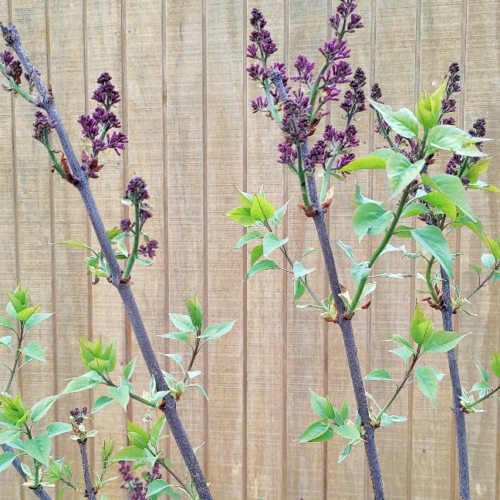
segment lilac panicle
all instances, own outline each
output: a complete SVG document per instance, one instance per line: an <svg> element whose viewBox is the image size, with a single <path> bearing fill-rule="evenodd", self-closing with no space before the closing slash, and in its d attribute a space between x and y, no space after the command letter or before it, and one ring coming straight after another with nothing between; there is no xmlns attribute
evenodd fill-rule
<svg viewBox="0 0 500 500"><path fill-rule="evenodd" d="M107 73L102 73L97 80L99 87L95 90L93 94L92 99L102 104L108 112L113 105L121 101L119 92L115 90L114 84L111 84L111 76Z"/></svg>
<svg viewBox="0 0 500 500"><path fill-rule="evenodd" d="M316 165L320 165L326 168L325 165L328 159L332 156L326 145L325 141L320 140L310 149L308 157L304 159L305 165L308 170L312 170Z"/></svg>
<svg viewBox="0 0 500 500"><path fill-rule="evenodd" d="M477 119L473 126L471 130L469 130L469 134L474 137L483 137L486 135L486 131L485 127L486 121L484 118L479 118L481 119Z"/></svg>
<svg viewBox="0 0 500 500"><path fill-rule="evenodd" d="M452 113L456 111L456 100L451 98L451 95L460 91L461 89L459 84L460 80L459 69L459 64L455 62L451 64L447 73L445 76L447 79L445 90L441 106L442 114ZM441 123L451 125L455 123L455 121L452 117L447 119L443 119Z"/></svg>
<svg viewBox="0 0 500 500"><path fill-rule="evenodd" d="M121 220L120 225L121 231L125 233L127 233L131 231L133 227L133 224L129 218Z"/></svg>
<svg viewBox="0 0 500 500"><path fill-rule="evenodd" d="M324 56L328 62L332 62L337 60L349 58L350 56L350 49L346 49L347 41L345 40L339 42L336 38L328 42L325 43L322 49L320 46L319 50Z"/></svg>
<svg viewBox="0 0 500 500"><path fill-rule="evenodd" d="M82 136L89 139L93 141L97 137L99 133L99 128L96 120L92 116L83 114L85 115L81 115L77 121L82 125Z"/></svg>
<svg viewBox="0 0 500 500"><path fill-rule="evenodd" d="M325 129L323 136L324 140L331 143L333 148L337 150L337 152L341 152L347 149L359 146L359 139L355 136L357 135L357 131L356 127L352 124L346 127L345 131L338 131L330 125L328 124Z"/></svg>
<svg viewBox="0 0 500 500"><path fill-rule="evenodd" d="M41 142L48 147L48 135L57 125L56 123L51 121L49 117L42 111L38 111L35 113L34 132L33 137Z"/></svg>
<svg viewBox="0 0 500 500"><path fill-rule="evenodd" d="M283 104L284 115L281 126L286 138L293 143L298 144L306 141L308 136L310 135L310 129L307 111L310 109L308 97L304 95L300 87L294 97L287 98Z"/></svg>
<svg viewBox="0 0 500 500"><path fill-rule="evenodd" d="M113 128L120 128L121 124L120 122L114 113L110 111L108 113L103 107L97 107L92 115L95 121L102 125L106 130Z"/></svg>
<svg viewBox="0 0 500 500"><path fill-rule="evenodd" d="M257 30L262 30L266 25L266 21L263 15L258 9L254 8L253 8L251 12L250 23L253 28Z"/></svg>
<svg viewBox="0 0 500 500"><path fill-rule="evenodd" d="M268 104L267 99L268 98L259 96L256 100L251 100L251 105L253 113L256 113L260 111L265 112L267 112L268 108Z"/></svg>
<svg viewBox="0 0 500 500"><path fill-rule="evenodd" d="M365 74L361 68L358 68L355 73L350 83L350 89L345 92L344 100L340 106L347 114L347 119L350 120L356 114L366 110L365 103L366 98L362 87L366 84L366 78Z"/></svg>
<svg viewBox="0 0 500 500"><path fill-rule="evenodd" d="M314 77L313 72L314 67L316 63L308 61L307 57L299 54L294 64L299 76L290 76L291 80L306 83L304 84L312 83Z"/></svg>
<svg viewBox="0 0 500 500"><path fill-rule="evenodd" d="M157 250L159 245L157 241L158 240L152 239L145 245L141 245L138 250L138 254L149 257L151 260L156 254L156 248Z"/></svg>
<svg viewBox="0 0 500 500"><path fill-rule="evenodd" d="M106 137L106 149L113 149L119 157L120 155L118 149L125 150L125 144L129 142L125 134L121 132L114 132L110 137L109 133Z"/></svg>
<svg viewBox="0 0 500 500"><path fill-rule="evenodd" d="M132 201L136 204L140 203L145 200L150 198L149 197L148 187L145 180L138 176L131 179L126 190L124 197Z"/></svg>
<svg viewBox="0 0 500 500"><path fill-rule="evenodd" d="M87 415L87 407L80 408L82 409L76 408L74 409L69 412L71 417L72 417L76 425L79 425L83 423L84 419Z"/></svg>
<svg viewBox="0 0 500 500"><path fill-rule="evenodd" d="M13 60L6 68L6 72L8 76L12 77L12 78L18 86L19 85L21 84L21 79L23 72L21 62L18 60Z"/></svg>
<svg viewBox="0 0 500 500"><path fill-rule="evenodd" d="M382 92L380 87L378 83L375 83L372 87L370 96L372 100L377 102L381 102L380 100L382 97Z"/></svg>
<svg viewBox="0 0 500 500"><path fill-rule="evenodd" d="M288 165L295 168L295 164L297 157L297 149L291 144L286 142L278 144L278 149L281 154L278 162L284 164Z"/></svg>
<svg viewBox="0 0 500 500"><path fill-rule="evenodd" d="M3 65L6 66L10 65L10 64L14 59L14 57L10 51L6 50L0 54L0 60Z"/></svg>
<svg viewBox="0 0 500 500"><path fill-rule="evenodd" d="M252 43L247 48L247 57L257 59L265 64L268 57L278 50L272 39L269 32L264 29L266 22L262 14L259 10L254 8L251 13L250 24L254 29L250 34L249 38Z"/></svg>
<svg viewBox="0 0 500 500"><path fill-rule="evenodd" d="M363 27L361 20L361 16L353 13L357 6L358 5L351 0L341 0L337 8L337 13L330 18L329 21L330 26L334 29L336 36L340 35L343 36L345 32L352 33L356 30Z"/></svg>

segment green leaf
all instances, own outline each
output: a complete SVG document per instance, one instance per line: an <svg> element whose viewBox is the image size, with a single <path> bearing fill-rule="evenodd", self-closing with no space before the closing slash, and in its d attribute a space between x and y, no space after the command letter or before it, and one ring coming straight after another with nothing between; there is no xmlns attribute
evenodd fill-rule
<svg viewBox="0 0 500 500"><path fill-rule="evenodd" d="M500 353L493 349L493 353L491 361L491 367L493 372L496 377L500 377Z"/></svg>
<svg viewBox="0 0 500 500"><path fill-rule="evenodd" d="M344 251L349 258L353 263L356 263L356 260L355 260L352 248L348 245L343 243L338 237L337 240L337 241L339 245Z"/></svg>
<svg viewBox="0 0 500 500"><path fill-rule="evenodd" d="M431 192L418 198L429 203L448 216L453 222L457 217L457 212L455 204L449 197L439 192Z"/></svg>
<svg viewBox="0 0 500 500"><path fill-rule="evenodd" d="M308 442L313 443L315 443L324 442L329 440L334 436L334 432L332 428L330 427L326 432L317 438L312 439Z"/></svg>
<svg viewBox="0 0 500 500"><path fill-rule="evenodd" d="M245 276L244 279L245 280L249 279L257 273L265 270L274 269L282 269L276 263L270 260L266 259L258 262L252 266Z"/></svg>
<svg viewBox="0 0 500 500"><path fill-rule="evenodd" d="M70 381L62 393L63 394L67 394L89 389L94 388L104 382L103 378L95 371L91 371L87 373Z"/></svg>
<svg viewBox="0 0 500 500"><path fill-rule="evenodd" d="M495 257L491 254L483 254L481 258L481 261L486 268L489 269L493 266L495 265Z"/></svg>
<svg viewBox="0 0 500 500"><path fill-rule="evenodd" d="M0 344L4 345L7 347L11 348L11 343L12 337L10 336L6 336L1 338L0 339Z"/></svg>
<svg viewBox="0 0 500 500"><path fill-rule="evenodd" d="M490 387L488 383L484 381L482 381L475 384L474 385L471 389L471 391L486 391L491 388Z"/></svg>
<svg viewBox="0 0 500 500"><path fill-rule="evenodd" d="M134 446L130 446L122 449L116 454L112 457L112 461L115 462L122 460L125 461L140 461L147 456L147 451L144 449L138 448Z"/></svg>
<svg viewBox="0 0 500 500"><path fill-rule="evenodd" d="M206 393L206 392L202 386L198 384L190 384L190 387L194 387L199 390L204 397L208 400L209 399Z"/></svg>
<svg viewBox="0 0 500 500"><path fill-rule="evenodd" d="M15 331L10 320L0 316L0 325L13 331Z"/></svg>
<svg viewBox="0 0 500 500"><path fill-rule="evenodd" d="M349 454L351 451L351 450L353 443L349 443L342 451L339 456L338 463L342 462Z"/></svg>
<svg viewBox="0 0 500 500"><path fill-rule="evenodd" d="M349 424L347 425L339 426L334 428L334 432L342 437L343 437L350 440L355 440L360 438L361 437L358 430L354 425Z"/></svg>
<svg viewBox="0 0 500 500"><path fill-rule="evenodd" d="M196 331L191 319L190 316L178 314L170 313L169 315L170 319L174 325L180 332L189 333L195 333Z"/></svg>
<svg viewBox="0 0 500 500"><path fill-rule="evenodd" d="M477 365L476 365L482 377L485 382L489 382L489 374L483 369Z"/></svg>
<svg viewBox="0 0 500 500"><path fill-rule="evenodd" d="M156 495L155 498L161 494L165 493L172 498L179 499L180 495L172 490L170 486L163 479L157 479L149 484L146 496L146 498L150 498L151 496Z"/></svg>
<svg viewBox="0 0 500 500"><path fill-rule="evenodd" d="M373 371L369 374L362 378L365 380L391 380L391 376L390 375L386 370L381 369L379 370L375 370Z"/></svg>
<svg viewBox="0 0 500 500"><path fill-rule="evenodd" d="M282 246L288 242L288 238L281 240L277 237L275 233L268 233L264 236L263 243L263 253L266 257L275 250Z"/></svg>
<svg viewBox="0 0 500 500"><path fill-rule="evenodd" d="M12 428L6 428L8 429L4 429L0 430L0 444L10 443L10 442L15 440L19 438L21 433L17 430Z"/></svg>
<svg viewBox="0 0 500 500"><path fill-rule="evenodd" d="M31 410L30 414L30 418L33 423L35 423L42 419L52 406L59 397L59 395L47 397L41 400L34 405Z"/></svg>
<svg viewBox="0 0 500 500"><path fill-rule="evenodd" d="M135 364L137 359L137 356L127 364L123 370L123 372L126 381L130 381L131 378L133 374L135 368Z"/></svg>
<svg viewBox="0 0 500 500"><path fill-rule="evenodd" d="M416 202L412 202L407 205L404 209L402 213L401 218L404 218L416 215L419 215L428 213L431 211L422 203Z"/></svg>
<svg viewBox="0 0 500 500"><path fill-rule="evenodd" d="M371 272L371 268L369 266L369 261L365 261L360 263L356 263L351 266L351 272L355 285L358 286L361 280L368 276Z"/></svg>
<svg viewBox="0 0 500 500"><path fill-rule="evenodd" d="M6 292L10 300L10 302L14 308L16 313L16 319L17 317L17 313L18 313L24 309L23 305L22 304L18 298L17 298L12 294L8 291L6 289Z"/></svg>
<svg viewBox="0 0 500 500"><path fill-rule="evenodd" d="M434 404L436 398L437 392L437 385L438 381L435 372L431 369L424 366L419 366L416 370L415 374L418 386L423 395L427 397Z"/></svg>
<svg viewBox="0 0 500 500"><path fill-rule="evenodd" d="M185 303L188 310L188 312L193 324L197 330L202 328L203 324L203 313L202 306L197 294L195 293L193 300L185 299Z"/></svg>
<svg viewBox="0 0 500 500"><path fill-rule="evenodd" d="M270 219L275 214L275 210L272 204L260 195L255 195L252 202L251 211L251 216L256 220L262 221Z"/></svg>
<svg viewBox="0 0 500 500"><path fill-rule="evenodd" d="M436 126L440 117L441 103L446 86L447 81L445 80L441 86L429 97L425 91L425 98L419 97L416 107L416 114L419 121L424 127L427 130Z"/></svg>
<svg viewBox="0 0 500 500"><path fill-rule="evenodd" d="M149 437L147 433L138 425L131 422L127 420L127 426L128 436L132 444L135 446L143 449L147 447L149 441Z"/></svg>
<svg viewBox="0 0 500 500"><path fill-rule="evenodd" d="M471 210L467 194L461 181L458 177L447 174L440 174L436 175L431 178L424 174L422 176L423 182L437 191L447 196L459 209L463 214L469 217L473 221L477 221Z"/></svg>
<svg viewBox="0 0 500 500"><path fill-rule="evenodd" d="M100 396L94 403L92 409L91 414L95 413L101 409L107 406L115 401L116 400L112 397L106 396Z"/></svg>
<svg viewBox="0 0 500 500"><path fill-rule="evenodd" d="M234 188L237 190L240 201L241 204L243 208L247 208L250 209L252 205L253 199L253 197L247 193L241 191L237 188Z"/></svg>
<svg viewBox="0 0 500 500"><path fill-rule="evenodd" d="M392 213L387 211L377 204L373 203L366 203L357 208L353 216L353 227L355 232L359 237L360 242L366 234L375 235L380 233L385 230L392 216Z"/></svg>
<svg viewBox="0 0 500 500"><path fill-rule="evenodd" d="M389 158L388 157L392 155L394 151L392 149L388 148L381 148L375 150L371 153L368 155L371 157L378 157L383 158L387 160Z"/></svg>
<svg viewBox="0 0 500 500"><path fill-rule="evenodd" d="M153 425L150 431L150 439L153 446L157 445L160 439L161 433L162 432L165 425L166 419L165 415L162 415Z"/></svg>
<svg viewBox="0 0 500 500"><path fill-rule="evenodd" d="M160 335L158 336L170 339L174 339L183 341L189 343L189 338L187 334L183 332L170 332L172 333L168 333Z"/></svg>
<svg viewBox="0 0 500 500"><path fill-rule="evenodd" d="M433 255L442 266L450 278L453 278L453 270L451 253L447 241L439 229L435 226L428 225L422 228L412 230L411 232L413 237L418 243L422 251L427 251Z"/></svg>
<svg viewBox="0 0 500 500"><path fill-rule="evenodd" d="M36 359L43 362L47 362L45 360L44 353L44 349L36 342L32 341L28 344L27 344L25 348L19 350L23 353L31 358Z"/></svg>
<svg viewBox="0 0 500 500"><path fill-rule="evenodd" d="M488 184L480 180L476 181L478 182L472 184L472 183L467 186L468 189L473 189L491 192L500 193L500 189L490 184Z"/></svg>
<svg viewBox="0 0 500 500"><path fill-rule="evenodd" d="M49 460L51 449L51 441L49 437L45 434L41 434L32 439L30 439L24 442L24 449L26 453L39 462L47 466L49 465Z"/></svg>
<svg viewBox="0 0 500 500"><path fill-rule="evenodd" d="M405 346L401 346L397 348L388 351L395 354L406 362L412 355L414 352L407 347Z"/></svg>
<svg viewBox="0 0 500 500"><path fill-rule="evenodd" d="M400 335L396 334L396 335L391 336L388 340L401 344L405 346L412 352L414 352L413 346L411 344L407 339Z"/></svg>
<svg viewBox="0 0 500 500"><path fill-rule="evenodd" d="M263 253L263 245L261 244L257 245L252 249L251 254L251 267L262 257Z"/></svg>
<svg viewBox="0 0 500 500"><path fill-rule="evenodd" d="M479 151L472 143L477 142L481 142L485 140L484 138L476 138L471 136L467 133L455 127L448 125L439 125L434 127L429 134L427 142L429 146L427 150L427 155L429 155L443 149L455 152L463 156L483 157L488 155Z"/></svg>
<svg viewBox="0 0 500 500"><path fill-rule="evenodd" d="M237 320L233 320L235 321L217 323L210 326L206 328L200 338L204 338L208 340L214 340L219 338L228 333L232 328Z"/></svg>
<svg viewBox="0 0 500 500"><path fill-rule="evenodd" d="M238 249L250 242L263 237L263 235L259 232L261 231L253 231L249 233L247 233L238 241L234 247L234 249Z"/></svg>
<svg viewBox="0 0 500 500"><path fill-rule="evenodd" d="M370 99L370 103L376 111L378 111L394 132L408 139L414 139L418 137L419 129L419 124L417 119L411 111L405 108L400 109L396 112L393 112L390 106L376 102Z"/></svg>
<svg viewBox="0 0 500 500"><path fill-rule="evenodd" d="M391 155L387 161L387 165L386 169L390 184L391 190L391 199L393 198L403 191L418 175L424 166L425 164L425 160L420 160L412 164L402 153L395 153Z"/></svg>
<svg viewBox="0 0 500 500"><path fill-rule="evenodd" d="M0 455L0 472L4 470L11 465L13 461L17 458L17 454L13 452L5 452Z"/></svg>
<svg viewBox="0 0 500 500"><path fill-rule="evenodd" d="M486 242L492 253L495 259L496 260L500 259L500 248L498 244L491 238L487 236L486 237Z"/></svg>
<svg viewBox="0 0 500 500"><path fill-rule="evenodd" d="M430 335L426 336L423 345L424 352L433 353L438 353L447 352L455 347L466 334L461 334L452 332L444 331L437 331L439 332L434 332Z"/></svg>
<svg viewBox="0 0 500 500"><path fill-rule="evenodd" d="M277 227L283 218L286 213L287 209L287 206L289 202L288 200L280 209L275 212L275 213L269 220L270 223Z"/></svg>
<svg viewBox="0 0 500 500"><path fill-rule="evenodd" d="M309 442L313 440L317 439L324 435L331 427L327 422L323 421L319 421L310 425L306 430L297 440L298 443L302 443Z"/></svg>
<svg viewBox="0 0 500 500"><path fill-rule="evenodd" d="M382 169L386 168L386 159L376 156L369 156L367 157L354 160L344 167L339 170L340 172L353 171L367 169Z"/></svg>
<svg viewBox="0 0 500 500"><path fill-rule="evenodd" d="M130 400L130 390L128 384L124 379L120 379L120 387L108 387L108 390L111 396L123 407L125 411Z"/></svg>
<svg viewBox="0 0 500 500"><path fill-rule="evenodd" d="M355 197L353 201L354 204L359 205L357 206L362 205L366 203L375 203L381 205L382 202L377 202L368 198L361 194L361 190L359 185L355 183ZM392 154L392 150L389 150L391 154Z"/></svg>
<svg viewBox="0 0 500 500"><path fill-rule="evenodd" d="M294 280L294 300L296 301L300 299L303 295L304 294L306 289L303 283L299 280Z"/></svg>
<svg viewBox="0 0 500 500"><path fill-rule="evenodd" d="M81 242L75 241L66 241L57 243L59 245L66 245L75 247L84 248L94 252L94 251L92 248L85 244Z"/></svg>
<svg viewBox="0 0 500 500"><path fill-rule="evenodd" d="M311 404L312 408L319 417L326 419L330 418L326 409L327 403L327 398L320 396L310 389L311 395Z"/></svg>
<svg viewBox="0 0 500 500"><path fill-rule="evenodd" d="M60 422L54 422L49 425L46 430L46 433L49 438L51 438L64 433L70 432L72 429L72 425L68 423Z"/></svg>
<svg viewBox="0 0 500 500"><path fill-rule="evenodd" d="M344 421L348 419L349 415L349 406L346 398L345 398L341 408L340 410L340 414L342 418Z"/></svg>
<svg viewBox="0 0 500 500"><path fill-rule="evenodd" d="M232 210L228 213L226 215L236 222L242 225L247 227L252 226L258 221L252 216L249 208L237 207Z"/></svg>
<svg viewBox="0 0 500 500"><path fill-rule="evenodd" d="M315 269L313 268L309 269L305 268L305 266L300 262L298 261L293 264L294 279L298 279L301 278L306 275L312 273Z"/></svg>
<svg viewBox="0 0 500 500"><path fill-rule="evenodd" d="M27 330L32 327L45 320L52 316L53 313L34 313L25 323L25 330Z"/></svg>

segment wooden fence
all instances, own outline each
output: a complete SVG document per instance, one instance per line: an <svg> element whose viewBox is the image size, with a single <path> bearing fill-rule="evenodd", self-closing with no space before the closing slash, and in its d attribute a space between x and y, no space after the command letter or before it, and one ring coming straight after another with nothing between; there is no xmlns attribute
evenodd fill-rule
<svg viewBox="0 0 500 500"><path fill-rule="evenodd" d="M337 404L354 401L339 329L324 323L314 309L297 310L293 304L292 281L281 271L269 271L243 283L250 259L246 251L230 251L243 230L223 215L237 203L233 184L255 193L263 183L269 199L278 205L292 198L283 234L290 238L288 248L294 258L317 243L313 225L296 207L300 197L296 181L276 162L279 133L269 119L252 113L248 101L260 92L246 77L247 23L252 6L262 9L279 50L275 57L291 67L298 52L322 60L317 48L332 34L325 21L336 7L328 0L120 0L5 0L0 3L0 20L15 22L26 49L45 81L50 80L61 115L76 148L80 144L78 116L93 109L92 94L98 74L107 70L123 96L117 111L130 142L123 156L109 155L100 177L91 183L106 225L113 228L128 211L120 202L127 182L136 173L146 178L155 214L147 231L161 243L154 267L133 270L133 288L157 353L188 351L157 336L172 329L167 313L184 311L183 300L196 292L202 297L207 323L238 319L232 332L209 346L197 364L210 398L208 402L195 390L183 397L179 407L193 446L204 444L198 453L215 499L316 500L371 499L363 448L356 447L346 461L336 464L344 441L337 437L326 444L297 445L294 440L315 419L309 403L309 389L328 395ZM18 383L27 405L64 389L66 379L82 374L78 337L117 339L119 354L118 371L139 354L133 382L139 393L149 387L149 378L117 294L105 281L93 287L84 272L85 251L52 244L69 239L97 245L77 191L50 172L44 149L30 137L34 111L25 101L0 93L0 284L11 290L17 280L32 288L32 300L56 315L37 329L35 341L47 347L47 364L33 362L22 370ZM364 67L370 84L379 82L388 105L413 108L418 92L437 88L452 61L461 63L462 87L456 117L460 127L469 127L477 117L486 117L489 153L500 153L500 1L490 0L358 0L365 27L349 38L352 65ZM407 422L376 431L388 499L458 499L455 444L448 375L441 384L435 407L411 386L396 402L393 413L411 417ZM418 281L380 279L369 311L356 315L354 325L363 372L385 367L398 377L403 368L384 342L391 334L408 334ZM488 412L467 417L473 499L500 499L500 444L498 400L484 403ZM457 331L472 333L458 347L463 384L468 388L479 378L475 363L487 368L493 348L500 349L498 288L490 287L474 300L473 309L483 311L479 318L455 317ZM383 200L389 191L384 174L354 174L337 186L328 224L344 284L352 287L347 259L334 243L337 236L352 246L359 259L367 258L375 243L369 237L359 243L352 230L354 179L368 197ZM117 446L126 446L125 414L116 404L96 413L93 426L100 431L91 452L98 466L102 440L112 434ZM451 236L456 251L466 254L458 260L456 282L464 292L472 289L476 279L468 264L478 264L485 249L465 231ZM499 195L478 198L471 193L473 207L489 235L499 237ZM50 416L64 422L71 408L91 405L104 389L61 397ZM11 469L1 473L0 499L34 498ZM80 476L78 447L66 437L56 439L54 454L74 463L75 475ZM368 111L359 120L362 156L378 143ZM415 275L414 262L387 253L376 267ZM318 291L328 294L320 253L307 256L307 266L317 268L311 279ZM392 389L389 383L370 382L366 388L381 402L387 399ZM175 444L168 439L164 449L178 469L183 470ZM118 479L103 492L110 500L124 497ZM448 374L446 355L435 355L430 365ZM127 417L140 424L145 410L133 403ZM500 183L496 159L486 176L492 184ZM332 106L331 122L341 122L337 105ZM176 370L161 356L165 368Z"/></svg>

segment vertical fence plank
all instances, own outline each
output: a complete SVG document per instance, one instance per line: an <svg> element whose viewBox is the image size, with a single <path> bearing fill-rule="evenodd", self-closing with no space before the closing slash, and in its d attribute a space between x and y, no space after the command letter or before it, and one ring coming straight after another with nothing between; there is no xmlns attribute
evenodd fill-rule
<svg viewBox="0 0 500 500"><path fill-rule="evenodd" d="M205 220L208 225L207 243L205 247L207 271L208 310L207 325L223 321L238 320L230 333L206 346L208 350L208 394L217 394L220 390L232 403L228 405L214 405L208 402L208 458L205 462L208 478L212 483L212 492L215 497L227 496L241 499L243 489L242 478L243 464L242 449L243 439L242 362L243 350L241 314L242 310L242 260L239 252L227 253L241 236L241 229L235 224L231 224L224 215L231 207L235 199L233 186L241 183L243 173L242 162L243 99L242 88L242 23L243 1L220 0L206 3L206 27L207 71L206 76L207 116L206 145L207 177L207 199Z"/></svg>
<svg viewBox="0 0 500 500"><path fill-rule="evenodd" d="M247 282L248 290L247 361L248 365L247 388L248 450L247 459L248 465L247 498L253 500L264 498L283 498L283 469L284 465L283 446L283 425L282 412L285 395L283 386L284 366L283 323L285 319L282 304L283 293L288 293L286 307L293 307L290 297L290 290L286 290L286 277L283 271L268 271L257 275ZM264 92L245 74L248 79L248 91L243 104L247 107L247 172L248 192L255 195L263 185L268 200L278 208L284 203L283 194L283 166L276 162L278 155L277 145L282 139L282 133L276 123L262 113L253 114L249 102ZM279 50L272 57L272 61L285 61L284 2L263 2L249 2L245 20L248 36L252 30L249 20L252 8L259 8L267 21L267 27ZM283 260L278 250L269 256L281 266ZM284 222L279 228L279 238L286 238ZM247 254L245 273L250 267L250 250ZM245 57L244 66L249 65L251 60ZM247 36L244 48L249 44ZM237 201L236 192L233 200ZM256 244L263 243L259 239Z"/></svg>
<svg viewBox="0 0 500 500"><path fill-rule="evenodd" d="M495 90L499 87L498 65L500 50L500 7L498 2L472 0L468 3L469 13L467 31L467 48L465 130L470 129L477 118L486 118L486 136L495 140L484 143L484 151L492 155L498 155L500 131L499 106ZM473 305L468 307L479 315L474 318L463 315L459 316L459 331L469 334L460 345L458 352L462 383L468 391L481 378L475 364L487 369L491 376L490 383L495 387L498 383L498 378L491 374L490 362L493 349L500 350L499 333L499 289L497 283L477 293L471 300ZM499 468L498 408L499 400L492 398L480 406L488 412L470 415L466 418L469 453L471 495L473 499L487 498L498 499L500 495ZM480 265L481 254L491 252L464 228L461 232L460 249L464 256L460 258L461 291L467 295L477 285L477 277L469 265ZM485 233L496 241L500 233L499 202L498 196L488 196L494 193L482 193L468 190L474 214L482 221ZM500 184L500 176L494 159L483 180L496 186Z"/></svg>
<svg viewBox="0 0 500 500"><path fill-rule="evenodd" d="M167 1L166 51L167 55L167 103L167 132L168 226L169 256L168 269L170 282L168 308L171 313L187 314L184 298L193 298L196 292L203 301L203 244L202 240L203 222L202 208L203 188L203 165L202 42L202 16L200 1L191 0L185 2ZM204 397L194 388L185 393L178 405L182 421L186 427L192 446L198 448L204 441ZM182 342L171 340L165 352L181 354L188 364L192 350ZM174 442L168 443L177 470L183 472L184 466ZM203 354L196 359L195 369L203 370ZM197 451L197 456L202 465L205 451L204 446ZM170 366L173 373L180 374L172 362ZM170 322L168 331L175 331Z"/></svg>
<svg viewBox="0 0 500 500"><path fill-rule="evenodd" d="M86 105L88 113L92 113L98 103L91 98L97 86L96 79L104 72L108 72L112 78L112 82L121 95L123 100L112 109L122 124L122 130L126 133L126 118L124 114L124 82L122 78L122 56L121 7L120 2L108 2L104 4L94 0L87 0L86 31L87 56L86 65ZM121 372L126 363L125 313L118 292L102 278L97 285L90 285L92 300L90 314L90 334L94 343L101 337L104 344L116 337L117 359L115 371L112 375L113 381L118 385ZM109 156L100 156L105 165L101 171L98 179L92 180L92 189L107 231L117 225L124 216L125 210L120 200L123 196L124 172L126 152L119 156L112 152ZM115 403L93 415L94 426L99 432L95 439L94 461L96 470L100 471L101 461L101 448L103 440L111 438L115 439L115 451L127 445L125 414L123 409ZM106 485L103 494L110 500L117 500L123 496L123 492L120 488L120 478ZM93 390L93 402L103 395L109 395L107 388L100 387ZM91 227L89 228L90 246L96 249L100 247ZM110 477L117 476L115 467L110 473ZM143 389L138 386L139 393Z"/></svg>
<svg viewBox="0 0 500 500"><path fill-rule="evenodd" d="M317 419L310 405L310 389L320 394L323 389L324 363L324 322L316 309L297 310L293 307L290 291L287 340L287 467L286 488L284 498L323 498L323 468L325 447L320 444L309 444L297 445L293 443L310 424ZM321 67L322 56L317 49L324 44L327 21L327 2L323 0L317 0L306 3L290 2L290 57L289 66L295 71L293 64L298 54L305 54L311 60L316 61L316 67ZM289 174L289 197L293 199L289 212L289 250L294 261L309 247L320 248L313 222L296 206L302 202L297 176ZM320 252L307 256L302 263L308 268L317 268L317 272L308 276L313 289L321 296L324 285L324 263ZM301 301L302 305L310 302L310 298L305 296ZM292 283L286 284L291 289Z"/></svg>

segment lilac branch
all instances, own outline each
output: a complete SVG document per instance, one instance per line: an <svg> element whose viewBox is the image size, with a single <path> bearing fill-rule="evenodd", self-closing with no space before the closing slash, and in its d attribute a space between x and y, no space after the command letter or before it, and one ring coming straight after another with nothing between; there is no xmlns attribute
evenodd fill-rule
<svg viewBox="0 0 500 500"><path fill-rule="evenodd" d="M94 490L92 482L90 468L88 460L86 445L86 439L82 441L78 441L80 449L81 458L84 475L86 490L85 496L90 500L96 500L96 496Z"/></svg>
<svg viewBox="0 0 500 500"><path fill-rule="evenodd" d="M169 392L160 407L165 415L174 438L197 490L201 500L213 500L208 486L177 412L175 399L171 395L149 338L129 284L121 279L121 269L115 256L90 188L87 174L80 165L74 152L54 102L53 95L46 89L29 59L20 41L19 33L10 22L8 26L0 25L6 43L13 48L38 91L40 97L37 105L46 111L52 122L56 123L55 129L57 133L75 180L74 184L80 193L98 240L111 272L110 280L117 289L122 299L126 311L150 374L154 377L159 391Z"/></svg>

